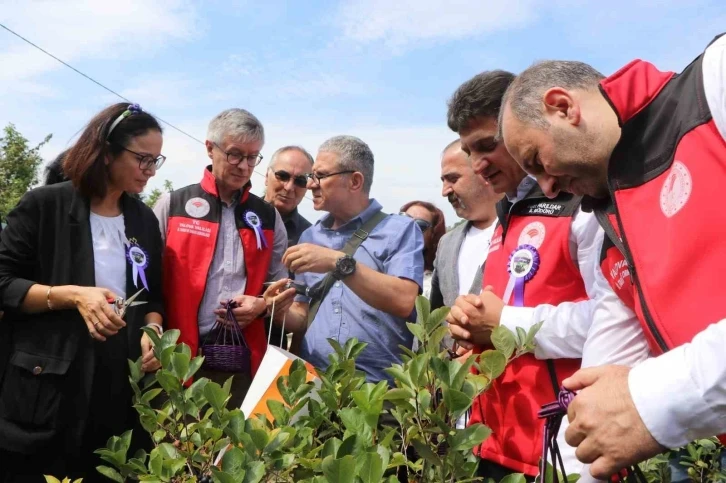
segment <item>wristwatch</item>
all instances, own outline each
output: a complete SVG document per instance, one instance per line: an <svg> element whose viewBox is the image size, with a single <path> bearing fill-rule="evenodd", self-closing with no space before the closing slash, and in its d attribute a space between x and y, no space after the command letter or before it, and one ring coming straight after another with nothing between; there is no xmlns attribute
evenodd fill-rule
<svg viewBox="0 0 726 483"><path fill-rule="evenodd" d="M355 272L356 268L356 261L353 257L349 255L344 256L339 258L336 262L336 267L332 274L336 280L340 280L347 277L351 275Z"/></svg>

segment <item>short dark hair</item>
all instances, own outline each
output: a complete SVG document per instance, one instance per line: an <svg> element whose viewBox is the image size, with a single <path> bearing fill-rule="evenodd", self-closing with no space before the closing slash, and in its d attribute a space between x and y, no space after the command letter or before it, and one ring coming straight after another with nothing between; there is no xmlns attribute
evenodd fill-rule
<svg viewBox="0 0 726 483"><path fill-rule="evenodd" d="M58 156L45 167L44 176L44 184L47 186L63 182L68 181L63 172L63 163L66 156L70 149L70 148L60 153Z"/></svg>
<svg viewBox="0 0 726 483"><path fill-rule="evenodd" d="M72 181L75 188L84 196L89 198L105 196L108 188L108 169L104 161L107 156L118 156L133 138L144 135L151 130L162 132L161 126L153 116L145 112L135 112L125 118L108 135L112 124L130 107L128 103L118 103L104 109L93 117L84 130L75 144L68 152L63 163L64 174Z"/></svg>
<svg viewBox="0 0 726 483"><path fill-rule="evenodd" d="M466 128L474 118L498 118L504 93L515 78L514 74L501 70L494 70L480 73L464 83L456 90L448 102L447 123L451 130L458 133Z"/></svg>

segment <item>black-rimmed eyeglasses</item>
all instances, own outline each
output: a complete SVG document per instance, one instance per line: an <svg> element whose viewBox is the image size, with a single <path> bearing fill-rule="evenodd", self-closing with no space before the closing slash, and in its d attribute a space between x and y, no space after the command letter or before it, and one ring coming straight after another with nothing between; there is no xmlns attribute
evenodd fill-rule
<svg viewBox="0 0 726 483"><path fill-rule="evenodd" d="M290 173L284 170L273 171L276 179L282 183L286 183L292 178L295 186L301 188L306 188L307 186L308 176L304 174L302 175L298 175L293 177Z"/></svg>
<svg viewBox="0 0 726 483"><path fill-rule="evenodd" d="M344 170L342 171L336 172L328 174L324 174L310 173L304 176L308 177L307 178L312 180L314 184L319 185L321 180L327 178L338 175L345 174L355 173L355 170Z"/></svg>
<svg viewBox="0 0 726 483"><path fill-rule="evenodd" d="M228 152L223 149L217 144L213 143L218 149L226 155L227 162L232 165L239 165L244 159L248 166L253 168L260 164L263 158L262 154L257 154L247 155L237 152Z"/></svg>
<svg viewBox="0 0 726 483"><path fill-rule="evenodd" d="M166 159L165 155L160 155L156 157L152 156L154 155L138 153L127 148L122 146L118 146L123 150L135 155L138 158L139 166L142 171L150 169L152 164L156 170L160 169L164 163Z"/></svg>
<svg viewBox="0 0 726 483"><path fill-rule="evenodd" d="M425 233L431 227L431 223L428 221L423 219L417 218L415 218L404 212L400 212L399 214L413 219L416 224L421 229L422 233Z"/></svg>

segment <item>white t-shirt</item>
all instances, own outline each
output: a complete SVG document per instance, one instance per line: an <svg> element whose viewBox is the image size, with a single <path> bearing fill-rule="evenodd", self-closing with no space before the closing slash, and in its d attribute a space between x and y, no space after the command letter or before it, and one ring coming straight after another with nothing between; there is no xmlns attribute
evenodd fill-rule
<svg viewBox="0 0 726 483"><path fill-rule="evenodd" d="M496 223L496 221L486 228L480 229L470 226L460 248L458 260L459 295L468 294L477 272L482 266L487 257L490 243Z"/></svg>
<svg viewBox="0 0 726 483"><path fill-rule="evenodd" d="M91 213L90 222L93 242L95 277L95 285L112 291L119 297L126 298L126 257L125 242L126 244L124 217L120 215L115 217L106 217Z"/></svg>

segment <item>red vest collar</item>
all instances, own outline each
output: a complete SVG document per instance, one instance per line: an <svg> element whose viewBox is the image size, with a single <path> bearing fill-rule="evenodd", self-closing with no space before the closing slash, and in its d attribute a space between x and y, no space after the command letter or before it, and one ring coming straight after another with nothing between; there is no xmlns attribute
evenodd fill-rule
<svg viewBox="0 0 726 483"><path fill-rule="evenodd" d="M201 182L201 186L204 191L216 197L219 197L219 195L216 182L216 178L212 172L212 166L210 165L205 168ZM249 192L252 186L250 180L241 190L240 202L245 202L249 196Z"/></svg>
<svg viewBox="0 0 726 483"><path fill-rule="evenodd" d="M617 114L621 126L633 117L656 97L661 90L674 75L674 72L661 72L653 65L647 62L639 60L634 60L609 77L600 82L600 89Z"/></svg>

